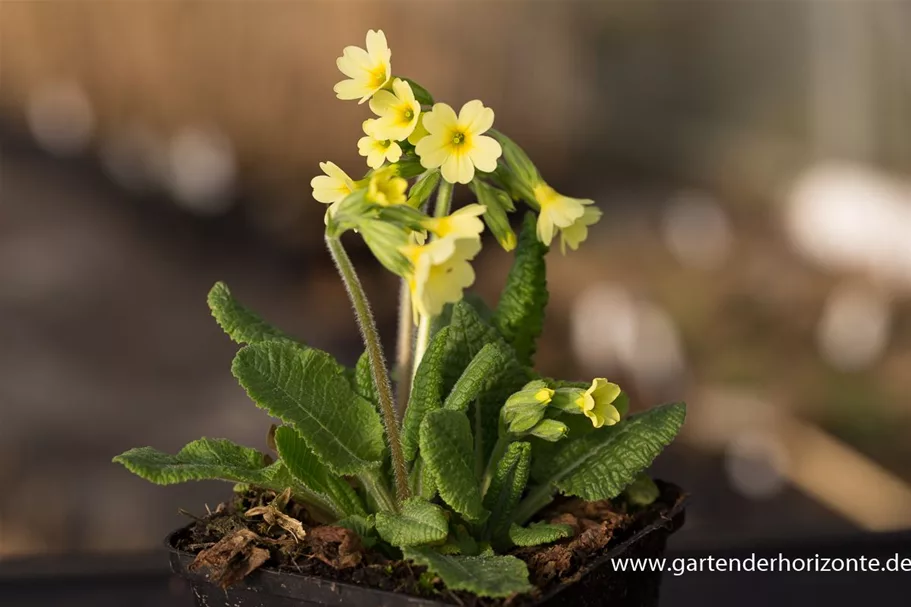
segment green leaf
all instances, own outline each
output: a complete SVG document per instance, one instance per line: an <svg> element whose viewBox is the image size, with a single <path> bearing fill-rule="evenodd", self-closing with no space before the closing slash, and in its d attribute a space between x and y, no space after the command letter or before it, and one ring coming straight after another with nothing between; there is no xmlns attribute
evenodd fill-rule
<svg viewBox="0 0 911 607"><path fill-rule="evenodd" d="M267 465L263 454L257 450L241 446L224 439L201 438L186 445L174 456L149 447L135 448L113 458L114 463L119 463L135 474L156 484L167 485L196 480L219 480L267 487L274 479L278 468L273 465Z"/></svg>
<svg viewBox="0 0 911 607"><path fill-rule="evenodd" d="M531 367L536 347L536 340L541 335L548 297L545 256L549 248L537 240L535 215L527 212L519 239L514 262L508 276L506 285L502 293L496 310L494 323L509 344L514 348L521 363Z"/></svg>
<svg viewBox="0 0 911 607"><path fill-rule="evenodd" d="M349 475L380 466L385 450L383 427L378 414L372 405L354 392L341 366L327 353L314 349L303 350L292 344L272 341L246 346L237 353L232 366L232 372L255 403L297 430L309 447L329 470L338 475Z"/></svg>
<svg viewBox="0 0 911 607"><path fill-rule="evenodd" d="M362 398L373 404L379 411L379 398L375 383L373 379L370 364L369 357L365 351L359 358L356 364L354 375L354 389Z"/></svg>
<svg viewBox="0 0 911 607"><path fill-rule="evenodd" d="M431 501L436 497L437 493L436 485L432 475L429 472L423 462L423 460L419 455L415 460L409 473L409 483L412 493L429 501Z"/></svg>
<svg viewBox="0 0 911 607"><path fill-rule="evenodd" d="M277 328L262 320L259 316L242 305L233 297L227 285L221 282L217 282L210 291L207 298L211 313L219 325L232 340L239 344L253 344L271 340L276 340L292 342L294 341Z"/></svg>
<svg viewBox="0 0 911 607"><path fill-rule="evenodd" d="M452 341L451 359L455 363L444 368L444 387L454 387L461 375L461 370L466 368L485 346L492 343L497 345L497 349L504 354L501 366L483 394L477 398L475 407L469 413L472 424L475 444L475 459L476 473L480 476L497 441L500 411L507 398L529 380L528 373L518 361L514 353L496 329L484 321L474 308L463 300L454 305L450 333Z"/></svg>
<svg viewBox="0 0 911 607"><path fill-rule="evenodd" d="M403 551L404 557L426 567L438 575L449 590L465 590L480 596L496 598L504 598L516 593L528 592L533 588L528 581L528 571L524 562L512 556L455 556L445 555L428 548L407 548Z"/></svg>
<svg viewBox="0 0 911 607"><path fill-rule="evenodd" d="M570 525L562 524L534 523L527 527L522 527L518 525L512 524L509 530L509 539L517 546L533 546L550 543L573 536L573 529Z"/></svg>
<svg viewBox="0 0 911 607"><path fill-rule="evenodd" d="M504 373L509 371L514 355L505 344L493 342L484 346L471 361L456 382L444 403L443 408L466 412L470 404L483 394L489 391L501 380Z"/></svg>
<svg viewBox="0 0 911 607"><path fill-rule="evenodd" d="M453 305L451 320L449 326L451 340L446 364L443 369L444 385L444 391L448 393L471 361L481 350L486 345L503 339L497 329L485 322L472 305L463 300Z"/></svg>
<svg viewBox="0 0 911 607"><path fill-rule="evenodd" d="M443 510L438 506L420 498L411 498L403 504L399 513L385 512L381 511L376 514L376 530L382 538L394 546L404 547L445 542L449 532L447 519Z"/></svg>
<svg viewBox="0 0 911 607"><path fill-rule="evenodd" d="M443 328L432 339L415 375L404 418L401 437L403 450L406 460L410 462L416 457L419 443L419 436L421 423L427 413L442 407L444 393L443 378L443 370L449 348L449 328Z"/></svg>
<svg viewBox="0 0 911 607"><path fill-rule="evenodd" d="M565 494L577 496L589 501L613 498L635 479L674 438L684 422L686 407L682 402L657 407L640 414L631 416L617 425L605 427L580 437L555 443L556 447L547 457L535 457L532 469L532 476L538 483L555 486Z"/></svg>
<svg viewBox="0 0 911 607"><path fill-rule="evenodd" d="M475 472L472 436L469 421L466 414L456 411L442 409L428 413L421 424L420 439L420 449L424 464L432 476L442 499L451 507L472 522L482 521L488 513L483 508L478 480Z"/></svg>
<svg viewBox="0 0 911 607"><path fill-rule="evenodd" d="M343 478L332 473L319 459L307 445L299 433L289 426L282 426L275 431L275 444L280 458L296 481L319 497L337 517L341 518L352 515L367 515L363 503L349 483Z"/></svg>
<svg viewBox="0 0 911 607"><path fill-rule="evenodd" d="M492 513L487 522L487 537L494 538L499 538L508 531L512 512L524 492L530 472L532 448L529 442L512 442L497 465L495 472L484 498L484 507Z"/></svg>

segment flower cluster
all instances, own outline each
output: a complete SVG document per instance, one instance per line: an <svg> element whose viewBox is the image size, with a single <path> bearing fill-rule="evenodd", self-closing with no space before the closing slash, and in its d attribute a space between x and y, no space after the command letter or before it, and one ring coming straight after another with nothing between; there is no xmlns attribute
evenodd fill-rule
<svg viewBox="0 0 911 607"><path fill-rule="evenodd" d="M503 248L511 251L517 243L507 214L516 211L514 201L524 201L537 216L537 236L548 247L559 232L561 249L577 249L601 214L592 201L562 196L547 184L527 155L515 142L493 129L495 112L478 100L467 101L458 111L446 103L435 102L429 92L414 81L393 75L390 50L384 32L370 30L366 37L366 48L347 46L337 61L338 68L347 78L333 87L338 98L366 103L373 115L362 123L363 135L356 144L370 170L357 181L331 161L319 164L324 174L312 179L314 199L328 205L326 216L327 230L335 236L350 229L359 232L378 260L391 271L402 277L409 287L415 319L438 316L446 304L461 300L465 288L473 284L475 277L471 262L481 249L481 237L485 224ZM451 213L452 184L468 185L478 201ZM436 191L438 196L431 216L422 209Z"/></svg>
<svg viewBox="0 0 911 607"><path fill-rule="evenodd" d="M615 425L626 415L628 407L627 399L617 384L609 382L604 378L595 378L589 387L563 387L551 388L545 380L533 380L509 397L501 411L501 422L502 430L514 436L533 436L552 442L559 440L568 434L568 425L560 419L564 414L575 415L585 415L594 428Z"/></svg>

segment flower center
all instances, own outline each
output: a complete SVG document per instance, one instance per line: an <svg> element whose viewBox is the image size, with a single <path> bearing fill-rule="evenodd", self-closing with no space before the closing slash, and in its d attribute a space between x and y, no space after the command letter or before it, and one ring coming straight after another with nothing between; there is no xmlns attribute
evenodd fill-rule
<svg viewBox="0 0 911 607"><path fill-rule="evenodd" d="M461 132L454 132L451 140L452 144L458 146L463 144L466 138L465 133Z"/></svg>
<svg viewBox="0 0 911 607"><path fill-rule="evenodd" d="M404 111L403 116L404 120L409 122L413 119L414 115L414 111L409 108Z"/></svg>
<svg viewBox="0 0 911 607"><path fill-rule="evenodd" d="M382 140L384 141L379 141L378 144L380 147L384 149L388 148L391 144L391 140Z"/></svg>
<svg viewBox="0 0 911 607"><path fill-rule="evenodd" d="M380 64L377 67L370 71L370 75L373 88L379 88L383 86L386 82L386 70L385 65Z"/></svg>

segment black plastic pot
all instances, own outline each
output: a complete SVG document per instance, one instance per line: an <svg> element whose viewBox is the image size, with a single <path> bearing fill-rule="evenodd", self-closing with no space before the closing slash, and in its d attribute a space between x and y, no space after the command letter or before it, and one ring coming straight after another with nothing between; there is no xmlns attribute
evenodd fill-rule
<svg viewBox="0 0 911 607"><path fill-rule="evenodd" d="M170 553L171 568L174 572L189 581L200 607L296 607L320 605L367 607L439 607L447 603L320 578L264 568L257 571L238 584L226 590L211 584L203 575L190 572L188 568L196 555L174 548L172 539L183 530L177 530L165 540ZM616 572L608 561L619 556L633 558L659 558L664 556L667 538L683 525L685 516L684 503L681 499L675 506L586 566L578 581L557 587L536 601L519 604L529 607L549 607L564 606L657 607L662 573L656 571Z"/></svg>

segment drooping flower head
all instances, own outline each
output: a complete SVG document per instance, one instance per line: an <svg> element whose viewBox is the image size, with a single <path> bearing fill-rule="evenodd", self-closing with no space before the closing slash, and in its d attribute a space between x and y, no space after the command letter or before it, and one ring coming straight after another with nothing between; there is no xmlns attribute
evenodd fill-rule
<svg viewBox="0 0 911 607"><path fill-rule="evenodd" d="M375 137L396 141L406 140L414 132L420 120L421 108L420 104L416 99L411 87L406 81L396 78L392 84L392 91L384 90L378 91L370 101L370 109L379 117L375 124Z"/></svg>
<svg viewBox="0 0 911 607"><path fill-rule="evenodd" d="M595 428L599 428L605 425L614 425L620 421L622 413L614 404L621 393L620 387L616 384L609 382L604 378L595 378L590 387L579 396L577 403L586 417L590 419Z"/></svg>
<svg viewBox="0 0 911 607"><path fill-rule="evenodd" d="M359 154L366 157L367 165L374 169L378 169L388 160L391 164L396 162L402 157L402 150L397 142L388 138L381 136L378 131L377 120L373 119L364 120L363 127L366 136L359 139L358 144Z"/></svg>
<svg viewBox="0 0 911 607"><path fill-rule="evenodd" d="M480 238L449 238L437 239L425 244L411 244L399 249L412 264L412 272L406 277L410 290L415 314L433 317L441 313L445 304L460 301L463 296L463 290L473 284L476 276L470 262L481 249Z"/></svg>
<svg viewBox="0 0 911 607"><path fill-rule="evenodd" d="M407 198L405 193L408 185L406 180L396 175L389 167L373 172L369 179L367 189L367 201L384 206L403 204L406 202Z"/></svg>
<svg viewBox="0 0 911 607"><path fill-rule="evenodd" d="M494 114L492 109L484 107L481 101L473 100L463 105L457 117L452 107L444 103L435 104L432 110L423 116L423 126L429 133L416 144L416 152L420 157L422 166L429 169L440 167L443 178L448 182L466 184L472 181L476 169L486 172L494 171L502 151L500 144L493 138L482 134L493 126Z"/></svg>
<svg viewBox="0 0 911 607"><path fill-rule="evenodd" d="M537 231L538 239L546 245L550 245L557 229L563 230L572 226L579 220L583 218L586 206L594 204L592 200L571 198L560 194L544 182L539 182L533 189L535 200L540 209L537 225ZM572 244L571 248L575 249L582 240L575 240L581 235L583 240L587 233L587 229L580 234L579 228L571 232ZM595 216L593 223L598 220Z"/></svg>
<svg viewBox="0 0 911 607"><path fill-rule="evenodd" d="M340 71L349 78L336 84L334 90L338 98L345 100L359 99L359 103L364 103L376 93L385 87L391 77L391 51L388 47L385 35L382 30L369 30L366 36L366 50L355 46L348 46L343 51L343 55L337 59L336 63Z"/></svg>
<svg viewBox="0 0 911 607"><path fill-rule="evenodd" d="M585 206L583 215L567 227L561 229L561 253L565 254L567 245L573 251L577 250L580 244L586 240L588 233L588 228L598 222L602 215L602 211L596 207L592 206Z"/></svg>
<svg viewBox="0 0 911 607"><path fill-rule="evenodd" d="M355 185L353 180L341 169L334 162L321 162L319 165L321 170L326 174L314 177L310 183L313 190L312 196L319 202L326 204L332 204L340 201L355 190Z"/></svg>
<svg viewBox="0 0 911 607"><path fill-rule="evenodd" d="M438 237L467 238L478 238L484 228L484 223L479 217L485 213L485 206L478 204L471 204L457 210L450 215L438 218L428 218L422 222L422 226Z"/></svg>

